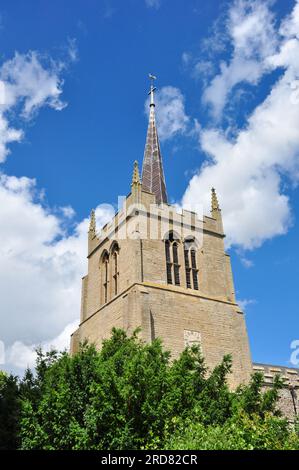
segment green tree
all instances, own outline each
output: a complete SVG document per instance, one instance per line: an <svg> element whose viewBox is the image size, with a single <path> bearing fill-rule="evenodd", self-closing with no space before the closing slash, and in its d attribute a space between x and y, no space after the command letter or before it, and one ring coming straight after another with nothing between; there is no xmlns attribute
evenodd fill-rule
<svg viewBox="0 0 299 470"><path fill-rule="evenodd" d="M147 345L138 339L138 330L130 338L121 330L113 329L111 338L105 341L99 353L93 345L83 344L79 352L72 357L65 353L52 352L45 354L38 352L36 376L28 370L20 386L20 393L22 397L21 448L29 449L207 449L298 448L298 436L279 415L276 408L278 392L282 385L280 380L276 379L274 387L265 394L262 390L262 375L254 374L249 385L240 387L234 392L229 389L227 380L231 367L231 359L228 355L209 375L198 347L193 347L185 350L176 361L171 362L169 353L164 351L158 339Z"/></svg>
<svg viewBox="0 0 299 470"><path fill-rule="evenodd" d="M19 399L19 392L18 379L11 375L6 374L0 370L0 450L7 450L16 449L19 444L19 440L18 438L19 432L20 404Z"/></svg>
<svg viewBox="0 0 299 470"><path fill-rule="evenodd" d="M172 450L191 450L195 449L204 450L251 450L255 449L276 450L299 450L299 439L297 434L289 428L286 421L270 414L263 419L257 414L250 415L243 413L229 418L222 426L218 425L211 425L205 426L200 421L188 419L178 423L175 431L167 436L164 443L165 448Z"/></svg>

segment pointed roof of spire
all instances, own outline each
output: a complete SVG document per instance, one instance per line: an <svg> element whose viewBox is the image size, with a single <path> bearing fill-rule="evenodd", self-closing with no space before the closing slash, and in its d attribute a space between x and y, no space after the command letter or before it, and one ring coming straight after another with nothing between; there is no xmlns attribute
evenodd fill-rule
<svg viewBox="0 0 299 470"><path fill-rule="evenodd" d="M149 121L146 140L142 171L142 188L145 190L155 194L157 204L163 203L167 203L167 195L163 167L162 158L157 130L155 115L155 110L154 93L156 89L153 84L153 81L157 78L152 75L149 75L151 81L150 93L149 91L150 99L150 108Z"/></svg>

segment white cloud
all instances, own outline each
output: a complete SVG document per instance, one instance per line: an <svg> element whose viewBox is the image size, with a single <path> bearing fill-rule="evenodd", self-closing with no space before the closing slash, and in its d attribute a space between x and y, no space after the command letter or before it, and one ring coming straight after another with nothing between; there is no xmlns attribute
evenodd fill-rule
<svg viewBox="0 0 299 470"><path fill-rule="evenodd" d="M152 8L159 9L161 5L161 0L145 0L146 6L150 8Z"/></svg>
<svg viewBox="0 0 299 470"><path fill-rule="evenodd" d="M188 124L190 120L185 111L184 97L179 89L171 86L164 86L156 94L155 100L156 104L156 111L157 123L159 131L159 138L163 141L171 138L178 134L186 133ZM146 100L145 108L147 115L149 111L149 100Z"/></svg>
<svg viewBox="0 0 299 470"><path fill-rule="evenodd" d="M88 218L76 224L72 221L76 214L71 206L49 208L44 205L44 190L38 190L34 178L8 176L0 171L0 296L1 300L0 321L0 340L4 342L6 349L6 365L8 369L31 364L35 357L34 348L40 344L45 348L49 348L51 344L60 349L68 346L71 329L75 327L79 314L81 279L86 270L86 262ZM65 61L54 61L35 52L24 54L16 53L13 59L5 61L0 68L0 162L4 161L9 152L9 143L22 140L24 129L15 129L13 124L14 118L18 118L19 125L37 115L41 107L48 106L59 112L66 105L61 99L63 81L61 77L69 62L77 59L75 40L68 41ZM96 208L96 216L99 227L107 222L114 211L112 207L107 205Z"/></svg>
<svg viewBox="0 0 299 470"><path fill-rule="evenodd" d="M187 66L187 64L188 66L191 60L192 60L192 56L189 52L185 51L182 54L182 59L183 65Z"/></svg>
<svg viewBox="0 0 299 470"><path fill-rule="evenodd" d="M214 118L219 119L229 97L231 90L238 84L245 82L253 85L257 85L263 74L271 69L270 65L266 58L275 53L278 42L277 32L275 26L274 16L270 9L271 1L251 0L235 0L229 10L228 19L226 23L227 33L231 41L232 49L232 56L229 62L222 61L220 64L220 73L215 76L203 94L203 102L210 105Z"/></svg>
<svg viewBox="0 0 299 470"><path fill-rule="evenodd" d="M1 66L0 73L0 78L5 84L5 102L2 107L6 111L20 103L22 107L21 113L25 118L29 118L41 107L46 105L57 110L63 109L66 105L60 100L62 80L59 78L57 69L54 62L46 68L42 64L38 53L33 51L27 54L22 54L16 53L13 59L7 61Z"/></svg>
<svg viewBox="0 0 299 470"><path fill-rule="evenodd" d="M278 51L267 59L272 67L283 67L283 74L277 81L261 104L257 106L249 118L246 127L238 131L235 138L229 138L221 129L200 129L200 143L203 150L210 157L200 171L191 180L183 198L183 204L193 204L200 200L204 202L207 211L209 207L210 189L214 185L218 191L222 206L228 245L237 245L247 249L258 247L267 239L286 233L292 222L292 217L288 196L282 192L282 177L288 177L293 184L297 184L299 180L299 105L292 101L292 84L299 75L299 40L294 36L299 34L298 21L298 1L292 16L285 20L281 29L281 37ZM236 33L240 47L247 42ZM262 35L261 48L271 52L265 45ZM258 43L254 42L254 48L258 48Z"/></svg>
<svg viewBox="0 0 299 470"><path fill-rule="evenodd" d="M70 206L63 206L65 207L61 207L60 209L64 217L65 217L69 219L73 218L75 216L75 212L73 208Z"/></svg>
<svg viewBox="0 0 299 470"><path fill-rule="evenodd" d="M243 255L241 255L240 258L240 260L244 267L249 268L253 267L254 265L253 261Z"/></svg>
<svg viewBox="0 0 299 470"><path fill-rule="evenodd" d="M76 225L71 235L65 232L65 226L70 223L68 215L57 216L41 204L34 179L10 177L2 174L0 180L0 255L1 259L0 278L0 294L1 302L0 323L1 339L9 349L7 356L8 364L18 366L34 356L33 352L36 345L41 344L46 347L50 343L57 347L67 347L69 340L69 329L65 330L66 326L78 319L79 315L81 277L86 273L86 263L88 219L85 219ZM96 208L98 226L104 225L112 215L114 209L106 205Z"/></svg>
<svg viewBox="0 0 299 470"><path fill-rule="evenodd" d="M67 55L71 63L72 62L76 62L78 59L78 53L77 42L75 38L68 38L67 51Z"/></svg>
<svg viewBox="0 0 299 470"><path fill-rule="evenodd" d="M17 341L6 351L5 360L6 362L11 365L15 368L23 370L29 367L34 367L35 362L36 358L36 355L34 347L26 346L23 342Z"/></svg>
<svg viewBox="0 0 299 470"><path fill-rule="evenodd" d="M243 311L246 311L249 305L253 305L256 304L256 300L254 299L244 299L242 300L237 300L237 302L240 306Z"/></svg>
<svg viewBox="0 0 299 470"><path fill-rule="evenodd" d="M193 69L192 76L197 79L201 79L206 84L209 79L209 77L213 74L214 70L214 66L212 61L206 60L198 60L194 66Z"/></svg>
<svg viewBox="0 0 299 470"><path fill-rule="evenodd" d="M43 65L43 59L36 51L32 51L27 54L22 54L16 53L12 60L8 60L1 65L0 70L1 97L0 108L0 162L4 162L9 152L8 145L12 142L20 142L23 137L23 129L15 129L11 122L15 114L26 120L31 119L38 111L41 107L48 106L56 110L60 110L64 108L66 104L61 100L60 96L62 92L62 80L59 75L63 63L57 64L52 60L48 60L48 65ZM74 43L71 44L72 54L74 54Z"/></svg>
<svg viewBox="0 0 299 470"><path fill-rule="evenodd" d="M22 140L23 136L23 131L19 129L19 130L9 126L8 121L3 116L0 111L0 163L4 161L9 153L10 152L7 146L11 143L14 142L19 142Z"/></svg>
<svg viewBox="0 0 299 470"><path fill-rule="evenodd" d="M17 368L23 370L27 368L27 367L32 368L35 366L36 358L37 358L36 349L40 346L44 352L54 349L58 351L63 351L68 349L71 335L76 329L78 326L78 320L75 320L67 325L60 334L56 337L48 341L36 344L26 344L20 341L15 341L8 349L6 353L6 359L7 363L12 365Z"/></svg>

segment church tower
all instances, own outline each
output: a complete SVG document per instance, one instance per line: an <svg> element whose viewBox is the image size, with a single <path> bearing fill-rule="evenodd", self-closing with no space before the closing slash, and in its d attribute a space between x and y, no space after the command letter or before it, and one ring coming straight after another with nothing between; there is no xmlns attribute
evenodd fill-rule
<svg viewBox="0 0 299 470"><path fill-rule="evenodd" d="M225 253L221 210L214 188L211 194L211 215L207 216L186 210L179 211L168 203L162 158L155 115L155 110L153 77L151 77L149 122L146 139L141 178L139 174L138 163L134 163L130 194L125 199L122 207L108 224L98 232L94 210L91 214L88 236L88 274L83 278L80 326L71 339L71 352L77 352L80 343L86 339L100 347L102 341L110 336L112 327L122 328L131 334L137 327L141 327L141 338L148 343L158 336L162 339L165 348L171 351L173 359L187 346L196 343L200 345L208 367L212 368L220 362L225 354L231 354L233 358L233 369L230 379L232 387L249 380L252 369L248 340L243 312L236 302L229 254Z"/></svg>

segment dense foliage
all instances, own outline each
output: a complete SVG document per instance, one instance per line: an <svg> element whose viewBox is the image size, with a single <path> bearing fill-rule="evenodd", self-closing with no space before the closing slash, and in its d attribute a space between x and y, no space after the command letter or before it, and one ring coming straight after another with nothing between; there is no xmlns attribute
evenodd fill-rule
<svg viewBox="0 0 299 470"><path fill-rule="evenodd" d="M18 397L19 393L19 388L17 378L11 375L10 376L0 371L0 450L8 450L17 448L19 443L18 440L19 430L20 406Z"/></svg>
<svg viewBox="0 0 299 470"><path fill-rule="evenodd" d="M45 449L230 449L299 449L299 436L278 413L276 405L279 390L282 385L278 377L272 390L262 393L263 377L259 374L253 375L251 383L233 392L228 389L227 380L231 367L231 357L224 357L223 362L208 375L202 356L197 348L186 349L177 361L171 362L169 353L164 351L159 340L145 345L138 338L138 333L128 338L123 331L114 329L110 340L105 341L100 352L90 345L84 344L79 352L72 357L65 353L52 352L44 354L39 350L35 375L28 370L20 383L13 377L0 374L0 448Z"/></svg>

